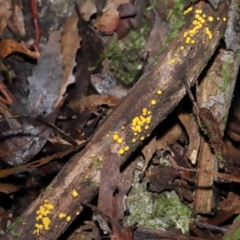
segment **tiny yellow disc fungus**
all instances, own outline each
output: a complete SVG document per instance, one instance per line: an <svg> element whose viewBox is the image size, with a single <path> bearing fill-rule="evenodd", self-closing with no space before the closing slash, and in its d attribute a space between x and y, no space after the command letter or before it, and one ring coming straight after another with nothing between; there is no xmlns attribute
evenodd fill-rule
<svg viewBox="0 0 240 240"><path fill-rule="evenodd" d="M209 22L212 22L214 20L212 16L209 16L208 19Z"/></svg>
<svg viewBox="0 0 240 240"><path fill-rule="evenodd" d="M159 88L159 90L157 90L157 94L159 95L163 93L162 92Z"/></svg>
<svg viewBox="0 0 240 240"><path fill-rule="evenodd" d="M227 19L226 17L223 17L223 20L224 22L228 20Z"/></svg>
<svg viewBox="0 0 240 240"><path fill-rule="evenodd" d="M131 148L129 146L125 146L124 149L126 151L127 151Z"/></svg>
<svg viewBox="0 0 240 240"><path fill-rule="evenodd" d="M61 219L65 218L66 216L66 214L64 213L59 213L58 217Z"/></svg>
<svg viewBox="0 0 240 240"><path fill-rule="evenodd" d="M120 149L119 152L120 155L123 155L125 151L123 150L125 149Z"/></svg>
<svg viewBox="0 0 240 240"><path fill-rule="evenodd" d="M114 139L112 140L117 140L119 138L118 134L114 134L112 138Z"/></svg>
<svg viewBox="0 0 240 240"><path fill-rule="evenodd" d="M78 192L75 190L72 191L72 196L75 197L79 196L78 195Z"/></svg>
<svg viewBox="0 0 240 240"><path fill-rule="evenodd" d="M123 141L123 139L119 137L117 140L117 143L121 144Z"/></svg>
<svg viewBox="0 0 240 240"><path fill-rule="evenodd" d="M140 136L140 140L143 141L145 139L143 135L141 138Z"/></svg>
<svg viewBox="0 0 240 240"><path fill-rule="evenodd" d="M154 100L151 100L151 104L154 105L156 105L156 100L152 99Z"/></svg>
<svg viewBox="0 0 240 240"><path fill-rule="evenodd" d="M136 138L133 138L132 141L134 144L136 142Z"/></svg>
<svg viewBox="0 0 240 240"><path fill-rule="evenodd" d="M71 221L71 216L67 216L66 221L69 222Z"/></svg>

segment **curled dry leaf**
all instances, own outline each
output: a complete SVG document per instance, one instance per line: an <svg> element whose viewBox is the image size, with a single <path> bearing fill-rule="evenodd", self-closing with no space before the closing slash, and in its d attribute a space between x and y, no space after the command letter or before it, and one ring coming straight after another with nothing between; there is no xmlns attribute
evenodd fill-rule
<svg viewBox="0 0 240 240"><path fill-rule="evenodd" d="M12 14L11 4L11 0L0 0L0 36L2 36L3 32L7 25L8 21L9 17L10 18Z"/></svg>
<svg viewBox="0 0 240 240"><path fill-rule="evenodd" d="M31 51L28 49L23 45L13 40L9 39L2 39L4 40L0 40L0 53L3 58L7 57L7 56L16 52L24 54L29 56L30 57L38 59L40 55L40 53L39 52L35 52Z"/></svg>

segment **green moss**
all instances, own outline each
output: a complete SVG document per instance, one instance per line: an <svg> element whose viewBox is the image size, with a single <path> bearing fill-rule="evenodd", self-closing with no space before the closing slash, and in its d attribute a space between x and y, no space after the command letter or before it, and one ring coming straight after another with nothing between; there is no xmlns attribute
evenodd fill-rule
<svg viewBox="0 0 240 240"><path fill-rule="evenodd" d="M121 40L114 39L107 49L106 55L110 62L110 71L118 78L126 84L130 84L140 75L144 62L143 56L144 50L145 40L149 34L150 30L146 21L143 21L142 27L136 30L132 30L126 37Z"/></svg>
<svg viewBox="0 0 240 240"><path fill-rule="evenodd" d="M127 224L131 225L135 222L137 222L142 226L149 227L157 229L165 229L174 228L181 229L183 233L188 233L189 229L188 225L191 219L191 211L186 205L182 203L175 191L170 191L164 192L160 194L153 193L146 190L146 183L139 183L136 176L140 173L135 173L135 179L131 190L128 196L128 206L130 210L131 215L126 218Z"/></svg>
<svg viewBox="0 0 240 240"><path fill-rule="evenodd" d="M22 216L18 217L17 217L13 223L8 227L6 231L12 235L13 237L17 237L21 236L21 234L17 232L15 232L14 227L18 224L22 222Z"/></svg>
<svg viewBox="0 0 240 240"><path fill-rule="evenodd" d="M96 160L94 162L95 169L96 168L99 170L103 169L102 168L102 161Z"/></svg>
<svg viewBox="0 0 240 240"><path fill-rule="evenodd" d="M223 66L221 70L221 75L223 79L223 84L220 86L219 87L221 91L225 91L228 86L229 86L229 83L233 76L232 77L231 62L231 58L229 57L226 62Z"/></svg>

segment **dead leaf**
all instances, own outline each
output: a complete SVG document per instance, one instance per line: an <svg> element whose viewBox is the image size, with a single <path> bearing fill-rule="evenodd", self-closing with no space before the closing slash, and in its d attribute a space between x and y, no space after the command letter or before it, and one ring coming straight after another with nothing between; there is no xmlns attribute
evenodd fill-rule
<svg viewBox="0 0 240 240"><path fill-rule="evenodd" d="M80 12L82 17L85 21L89 21L91 16L97 12L97 7L96 9L95 1L93 0L87 0L85 1L80 1L79 4Z"/></svg>
<svg viewBox="0 0 240 240"><path fill-rule="evenodd" d="M11 16L12 15L11 0L0 0L0 36L4 35L3 34L3 32L7 25L8 21L8 20Z"/></svg>
<svg viewBox="0 0 240 240"><path fill-rule="evenodd" d="M11 39L2 39L4 40L0 40L0 53L3 58L7 57L7 56L16 52L24 54L30 57L38 59L40 55L40 53L39 52L35 52L31 51L28 49L23 45Z"/></svg>
<svg viewBox="0 0 240 240"><path fill-rule="evenodd" d="M97 107L101 105L106 105L112 107L116 105L119 101L120 99L117 97L115 97L107 95L91 95L86 97L84 96L83 96L79 99L73 100L69 103L69 107L71 107L74 111L78 112L84 109L89 109L93 111L97 111Z"/></svg>
<svg viewBox="0 0 240 240"><path fill-rule="evenodd" d="M108 0L105 5L102 15L98 18L94 26L100 31L106 33L111 33L117 28L120 18L118 10L117 10L120 5L125 3L129 3L131 1L129 0Z"/></svg>
<svg viewBox="0 0 240 240"><path fill-rule="evenodd" d="M39 116L46 116L53 112L55 102L57 101L61 84L62 72L63 66L63 62L60 50L60 32L56 31L50 34L49 40L42 53L35 68L34 67L32 76L28 77L29 87L29 94L27 103L25 107L26 107L32 117Z"/></svg>
<svg viewBox="0 0 240 240"><path fill-rule="evenodd" d="M182 130L179 124L176 123L170 127L171 128L167 130L164 135L157 139L157 150L164 149L168 144L171 145L176 142L179 138L181 134Z"/></svg>
<svg viewBox="0 0 240 240"><path fill-rule="evenodd" d="M155 153L157 149L157 145L156 138L155 136L150 142L143 147L142 151L141 151L144 156L145 161L144 166L142 170L142 172L143 174L146 170L148 166L149 162L152 158L154 153Z"/></svg>
<svg viewBox="0 0 240 240"><path fill-rule="evenodd" d="M83 141L80 145L72 147L64 151L55 153L55 154L40 159L30 163L12 168L11 168L0 170L0 178L4 178L10 175L12 175L16 172L22 171L25 170L32 168L36 168L46 164L50 162L55 159L60 159L69 154L81 148L85 145L86 141Z"/></svg>
<svg viewBox="0 0 240 240"><path fill-rule="evenodd" d="M18 31L22 37L26 35L26 32L24 22L24 17L22 11L21 6L20 6L16 4L14 4L13 11L13 20L14 24L16 27Z"/></svg>
<svg viewBox="0 0 240 240"><path fill-rule="evenodd" d="M62 100L67 88L67 86L75 82L75 78L72 71L76 64L75 60L77 51L80 47L80 44L81 38L78 34L78 26L77 28L78 21L78 17L76 13L75 13L70 17L69 17L64 26L64 28L62 32L61 45L60 45L62 57L63 57L63 67L64 67L59 94L57 101L55 102L55 106L58 106L59 104Z"/></svg>
<svg viewBox="0 0 240 240"><path fill-rule="evenodd" d="M147 40L144 48L145 50L144 55L145 57L148 56L148 63L151 63L156 55L159 51L160 47L163 45L166 40L168 35L170 34L171 30L168 24L163 20L155 9L153 9L155 18L155 22L153 27Z"/></svg>
<svg viewBox="0 0 240 240"><path fill-rule="evenodd" d="M189 141L189 145L187 150L186 155L191 162L191 163L195 165L197 161L197 158L200 145L201 138L199 130L199 127L193 114L192 113L180 112L178 113L178 117L186 130L188 135Z"/></svg>
<svg viewBox="0 0 240 240"><path fill-rule="evenodd" d="M29 93L26 99L20 99L25 103L21 106L21 102L14 102L11 106L14 110L14 115L22 115L34 117L40 116L47 122L54 122L59 108L54 108L54 104L58 97L58 93L60 88L62 73L62 59L60 51L60 32L53 32L39 59L38 64L33 70L33 76L28 77L29 87ZM2 159L5 163L12 165L18 165L26 163L28 161L38 153L47 141L47 137L52 133L52 129L45 125L39 124L31 124L23 119L13 119L18 122L13 126L5 122L1 122L0 126L2 132L5 132L5 138L0 140L0 148L3 148L8 154L3 156ZM11 113L12 117L13 113Z"/></svg>
<svg viewBox="0 0 240 240"><path fill-rule="evenodd" d="M19 190L19 188L12 184L4 183L0 183L0 192L7 194L9 194L15 192Z"/></svg>
<svg viewBox="0 0 240 240"><path fill-rule="evenodd" d="M98 94L103 95L110 95L116 97L121 98L127 95L129 88L128 88L121 83L120 81L108 74L91 74L90 79L91 84L94 89Z"/></svg>

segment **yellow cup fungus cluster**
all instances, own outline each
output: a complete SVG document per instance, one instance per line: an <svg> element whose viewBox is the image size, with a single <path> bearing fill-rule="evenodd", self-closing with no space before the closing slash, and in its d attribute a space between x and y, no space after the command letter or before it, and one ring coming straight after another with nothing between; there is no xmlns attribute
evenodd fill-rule
<svg viewBox="0 0 240 240"><path fill-rule="evenodd" d="M196 42L195 35L201 31L199 30L203 30L203 32L210 41L213 37L212 33L210 29L210 23L214 21L219 21L222 19L219 17L215 18L212 16L208 16L204 13L202 9L196 9L194 13L194 19L192 20L192 24L189 30L188 30L183 33L183 37L184 41L187 45L190 44L195 44ZM175 57L172 57L168 63L170 65L176 64L176 63L181 61L180 57L176 57L176 52L174 55ZM188 9L184 11L183 15L187 15L189 13L193 11L193 7L189 7ZM184 50L185 46L183 44L181 47L180 45L180 50ZM222 21L226 21L227 19L228 18L224 17L223 16ZM201 42L205 44L205 41Z"/></svg>
<svg viewBox="0 0 240 240"><path fill-rule="evenodd" d="M61 219L67 218L66 219L66 221L69 222L71 221L71 216L67 216L67 214L65 213L59 213L58 217Z"/></svg>
<svg viewBox="0 0 240 240"><path fill-rule="evenodd" d="M49 217L50 211L54 209L54 208L53 204L49 203L48 204L48 200L44 200L44 204L40 206L38 210L36 212L36 221L37 221L35 225L35 229L33 233L37 235L39 235L41 230L48 230L50 229L49 226L51 222L50 218Z"/></svg>

